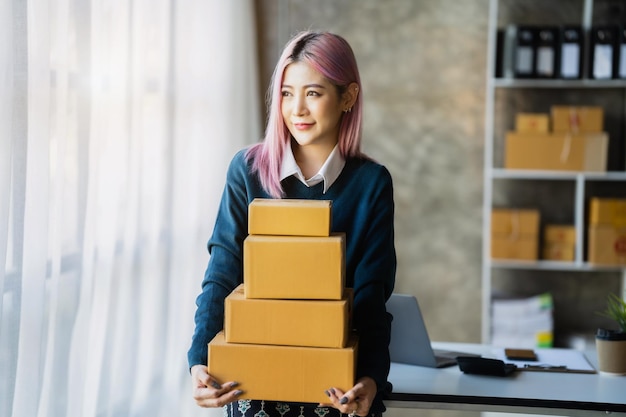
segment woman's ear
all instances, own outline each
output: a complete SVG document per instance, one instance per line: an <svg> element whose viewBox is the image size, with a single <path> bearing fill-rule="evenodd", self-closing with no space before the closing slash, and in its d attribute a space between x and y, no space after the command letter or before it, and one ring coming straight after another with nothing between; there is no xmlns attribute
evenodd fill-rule
<svg viewBox="0 0 626 417"><path fill-rule="evenodd" d="M342 99L342 107L344 112L350 111L357 100L359 92L359 87L357 83L354 82L349 84L346 90L344 91Z"/></svg>

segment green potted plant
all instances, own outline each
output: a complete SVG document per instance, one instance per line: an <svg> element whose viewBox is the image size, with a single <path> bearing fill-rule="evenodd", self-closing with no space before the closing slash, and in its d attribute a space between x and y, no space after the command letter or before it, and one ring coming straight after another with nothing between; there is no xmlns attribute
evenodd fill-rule
<svg viewBox="0 0 626 417"><path fill-rule="evenodd" d="M626 301L614 294L608 294L606 309L599 313L602 316L610 319L617 325L617 329L612 329L598 328L596 335L596 346L598 357L599 372L616 375L626 375Z"/></svg>

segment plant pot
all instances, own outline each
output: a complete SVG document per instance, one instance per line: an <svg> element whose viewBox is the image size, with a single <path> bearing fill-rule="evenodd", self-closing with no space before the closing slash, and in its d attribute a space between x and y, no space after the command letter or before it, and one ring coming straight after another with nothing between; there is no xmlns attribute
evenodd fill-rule
<svg viewBox="0 0 626 417"><path fill-rule="evenodd" d="M598 369L600 373L615 375L626 375L626 332L617 331L602 329L598 329L596 336L596 347L598 358Z"/></svg>

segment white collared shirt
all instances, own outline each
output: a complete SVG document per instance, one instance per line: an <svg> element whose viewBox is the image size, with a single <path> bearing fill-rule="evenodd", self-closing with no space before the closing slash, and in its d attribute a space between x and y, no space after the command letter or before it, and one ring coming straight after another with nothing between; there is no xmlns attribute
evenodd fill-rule
<svg viewBox="0 0 626 417"><path fill-rule="evenodd" d="M297 164L290 145L284 152L281 164L280 179L281 181L286 178L293 175L303 183L309 187L316 185L323 181L324 185L323 193L326 193L339 176L345 164L345 160L340 153L337 144L334 148L318 172L312 177L308 179L304 178L300 168Z"/></svg>

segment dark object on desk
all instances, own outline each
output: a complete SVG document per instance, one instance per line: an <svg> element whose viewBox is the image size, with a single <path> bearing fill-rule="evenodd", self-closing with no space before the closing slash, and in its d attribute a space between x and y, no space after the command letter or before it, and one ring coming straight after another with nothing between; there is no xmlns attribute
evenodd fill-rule
<svg viewBox="0 0 626 417"><path fill-rule="evenodd" d="M518 367L514 364L508 364L501 360L479 357L468 357L460 356L456 358L461 371L468 374L477 374L503 377L512 374Z"/></svg>
<svg viewBox="0 0 626 417"><path fill-rule="evenodd" d="M534 361L537 361L538 359L535 352L531 349L523 349L505 348L505 355L508 360Z"/></svg>

